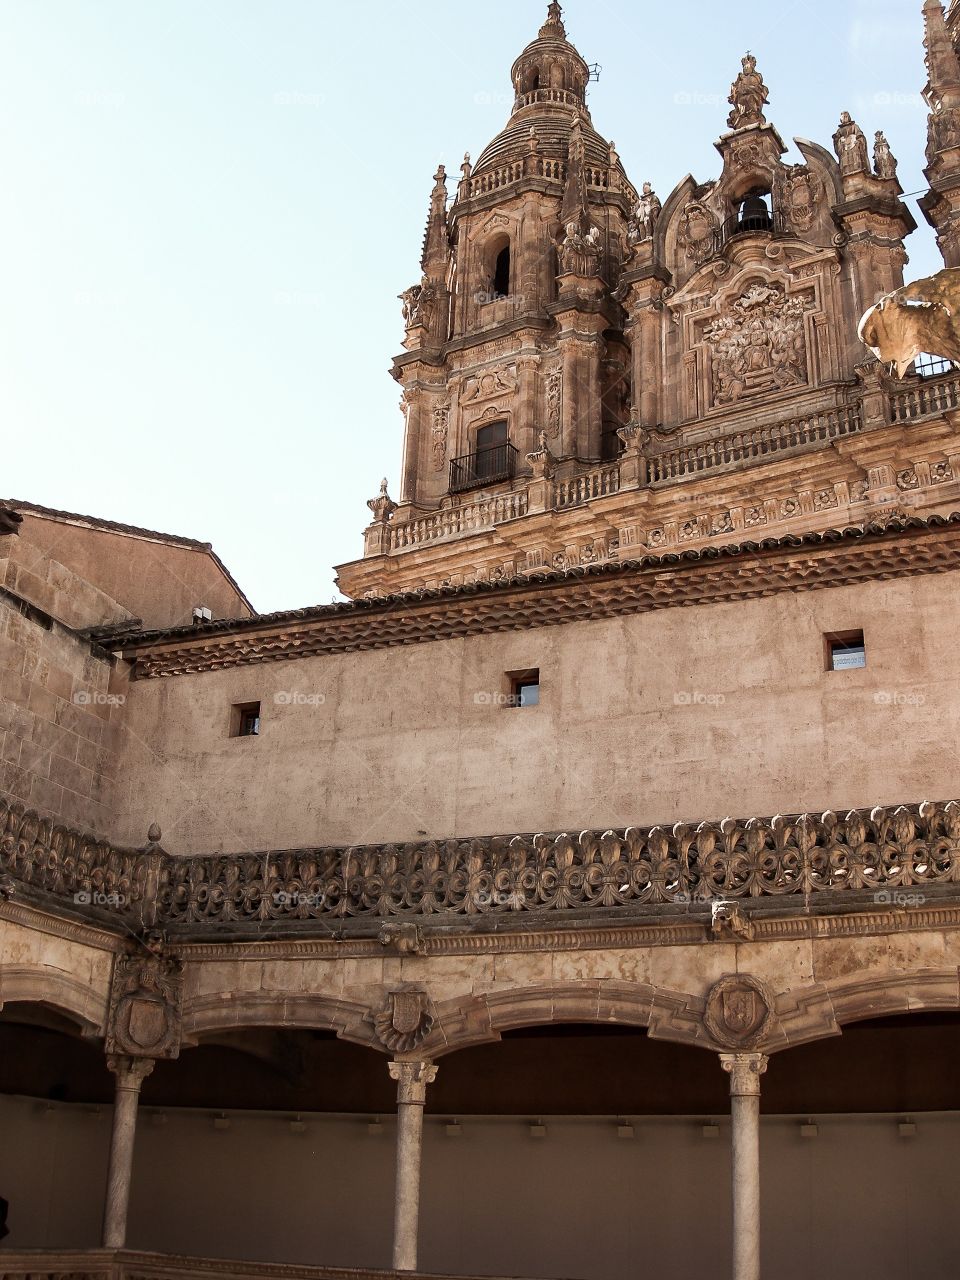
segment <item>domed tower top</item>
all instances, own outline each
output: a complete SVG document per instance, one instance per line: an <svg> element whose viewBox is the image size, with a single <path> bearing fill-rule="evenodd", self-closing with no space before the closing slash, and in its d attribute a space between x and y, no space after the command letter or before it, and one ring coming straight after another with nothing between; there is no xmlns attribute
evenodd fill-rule
<svg viewBox="0 0 960 1280"><path fill-rule="evenodd" d="M546 105L585 111L585 93L590 74L588 65L574 46L567 40L560 4L554 0L549 6L547 20L540 29L537 38L526 47L513 64L511 74L516 96L512 115Z"/></svg>
<svg viewBox="0 0 960 1280"><path fill-rule="evenodd" d="M533 137L541 160L565 163L574 120L579 119L583 134L585 162L598 168L613 164L627 182L618 159L612 159L612 145L593 129L590 113L586 104L586 89L590 76L590 68L580 53L567 39L560 4L553 0L536 39L527 46L513 63L511 75L515 96L510 118L504 129L484 148L471 172L478 176L512 162L522 161L529 151Z"/></svg>

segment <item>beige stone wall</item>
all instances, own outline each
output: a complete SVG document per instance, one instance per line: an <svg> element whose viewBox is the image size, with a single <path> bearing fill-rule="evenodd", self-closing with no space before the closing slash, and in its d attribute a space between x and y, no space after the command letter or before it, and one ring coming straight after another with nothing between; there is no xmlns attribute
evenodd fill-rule
<svg viewBox="0 0 960 1280"><path fill-rule="evenodd" d="M617 1139L615 1117L546 1117L547 1138L533 1140L522 1117L462 1117L462 1136L447 1138L442 1117L426 1118L420 1264L422 1271L621 1280L643 1275L676 1276L723 1274L729 1255L729 1125L722 1116L717 1140L702 1138L703 1117L637 1118L634 1140ZM365 1116L307 1116L307 1132L291 1133L286 1114L232 1113L228 1130L214 1131L209 1112L171 1111L160 1126L145 1109L137 1136L129 1237L130 1247L186 1254L338 1265L390 1266L394 1129L389 1115L379 1136L368 1134ZM952 1280L960 1266L960 1245L938 1189L952 1186L960 1122L955 1114L920 1115L915 1139L900 1138L895 1115L821 1116L816 1140L799 1137L799 1117L769 1117L761 1125L764 1271L783 1280L846 1280L853 1274L893 1280L918 1273L932 1280ZM5 1097L0 1099L0 1192L11 1200L9 1248L96 1245L109 1135L109 1112L57 1104L50 1115L34 1100Z"/></svg>
<svg viewBox="0 0 960 1280"><path fill-rule="evenodd" d="M118 786L116 839L142 842L146 822L158 821L172 853L378 841L656 823L851 807L951 796L956 792L956 748L960 701L952 607L958 574L923 576L583 623L133 682L125 712L129 736ZM867 669L826 672L823 633L856 628L866 632ZM540 707L520 710L501 705L506 673L532 667L541 669ZM262 703L262 729L259 738L229 737L231 703Z"/></svg>
<svg viewBox="0 0 960 1280"><path fill-rule="evenodd" d="M190 624L192 607L202 604L212 609L214 617L247 617L251 612L237 590L205 548L139 537L108 529L74 524L24 511L20 539L32 546L41 564L46 557L61 564L80 579L93 584L131 615L141 618L147 628ZM115 620L111 617L90 620L87 625Z"/></svg>
<svg viewBox="0 0 960 1280"><path fill-rule="evenodd" d="M0 596L0 787L7 795L59 821L106 836L114 826L107 790L120 765L120 728L126 684L125 666L92 653L90 644L55 621L49 628L21 612L13 601Z"/></svg>

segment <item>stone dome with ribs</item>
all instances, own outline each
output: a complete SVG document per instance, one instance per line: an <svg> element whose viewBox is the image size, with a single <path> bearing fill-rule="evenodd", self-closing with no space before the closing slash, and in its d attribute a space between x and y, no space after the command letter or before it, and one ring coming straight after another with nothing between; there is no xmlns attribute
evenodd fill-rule
<svg viewBox="0 0 960 1280"><path fill-rule="evenodd" d="M587 163L605 167L609 164L610 144L593 128L585 97L589 68L577 49L567 40L559 3L550 3L547 18L536 39L527 46L513 64L511 74L516 96L510 121L484 149L473 167L473 173L477 175L521 158L528 152L531 126L536 130L539 154L549 160L566 161L574 117L580 116Z"/></svg>

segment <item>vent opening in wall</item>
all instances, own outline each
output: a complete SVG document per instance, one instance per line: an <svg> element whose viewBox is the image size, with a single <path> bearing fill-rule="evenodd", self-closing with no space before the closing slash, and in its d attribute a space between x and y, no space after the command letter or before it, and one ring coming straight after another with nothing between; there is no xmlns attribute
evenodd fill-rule
<svg viewBox="0 0 960 1280"><path fill-rule="evenodd" d="M826 669L832 671L836 671L866 667L866 661L864 636L862 631L849 631L836 633L828 633L825 637Z"/></svg>
<svg viewBox="0 0 960 1280"><path fill-rule="evenodd" d="M232 709L231 726L231 736L249 737L259 735L260 729L260 702L250 702L241 704L235 704Z"/></svg>
<svg viewBox="0 0 960 1280"><path fill-rule="evenodd" d="M539 704L540 682L539 669L529 669L525 671L506 673L509 684L508 705L512 707L531 707Z"/></svg>

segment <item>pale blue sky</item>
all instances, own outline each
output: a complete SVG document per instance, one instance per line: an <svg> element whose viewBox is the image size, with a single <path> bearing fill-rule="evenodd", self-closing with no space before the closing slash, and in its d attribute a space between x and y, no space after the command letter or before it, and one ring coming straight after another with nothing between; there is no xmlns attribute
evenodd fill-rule
<svg viewBox="0 0 960 1280"><path fill-rule="evenodd" d="M397 294L415 280L432 175L439 160L456 176L465 148L475 156L509 116L509 65L544 20L546 0L488 0L484 3L293 0L0 0L0 417L3 445L1 494L211 541L261 611L329 601L334 596L330 565L360 556L368 499L385 473L396 496L402 434L398 388L386 371L403 338ZM594 125L614 140L634 184L650 179L663 200L688 171L701 181L718 175L713 142L725 126L726 93L747 47L754 52L772 95L767 115L788 142L796 134L828 145L842 109L850 109L868 135L885 128L907 193L921 189L925 124L921 0L810 0L661 3L632 0L572 0L564 8L569 36L602 76L589 92ZM940 266L931 233L909 200L921 229L910 238L908 277Z"/></svg>

